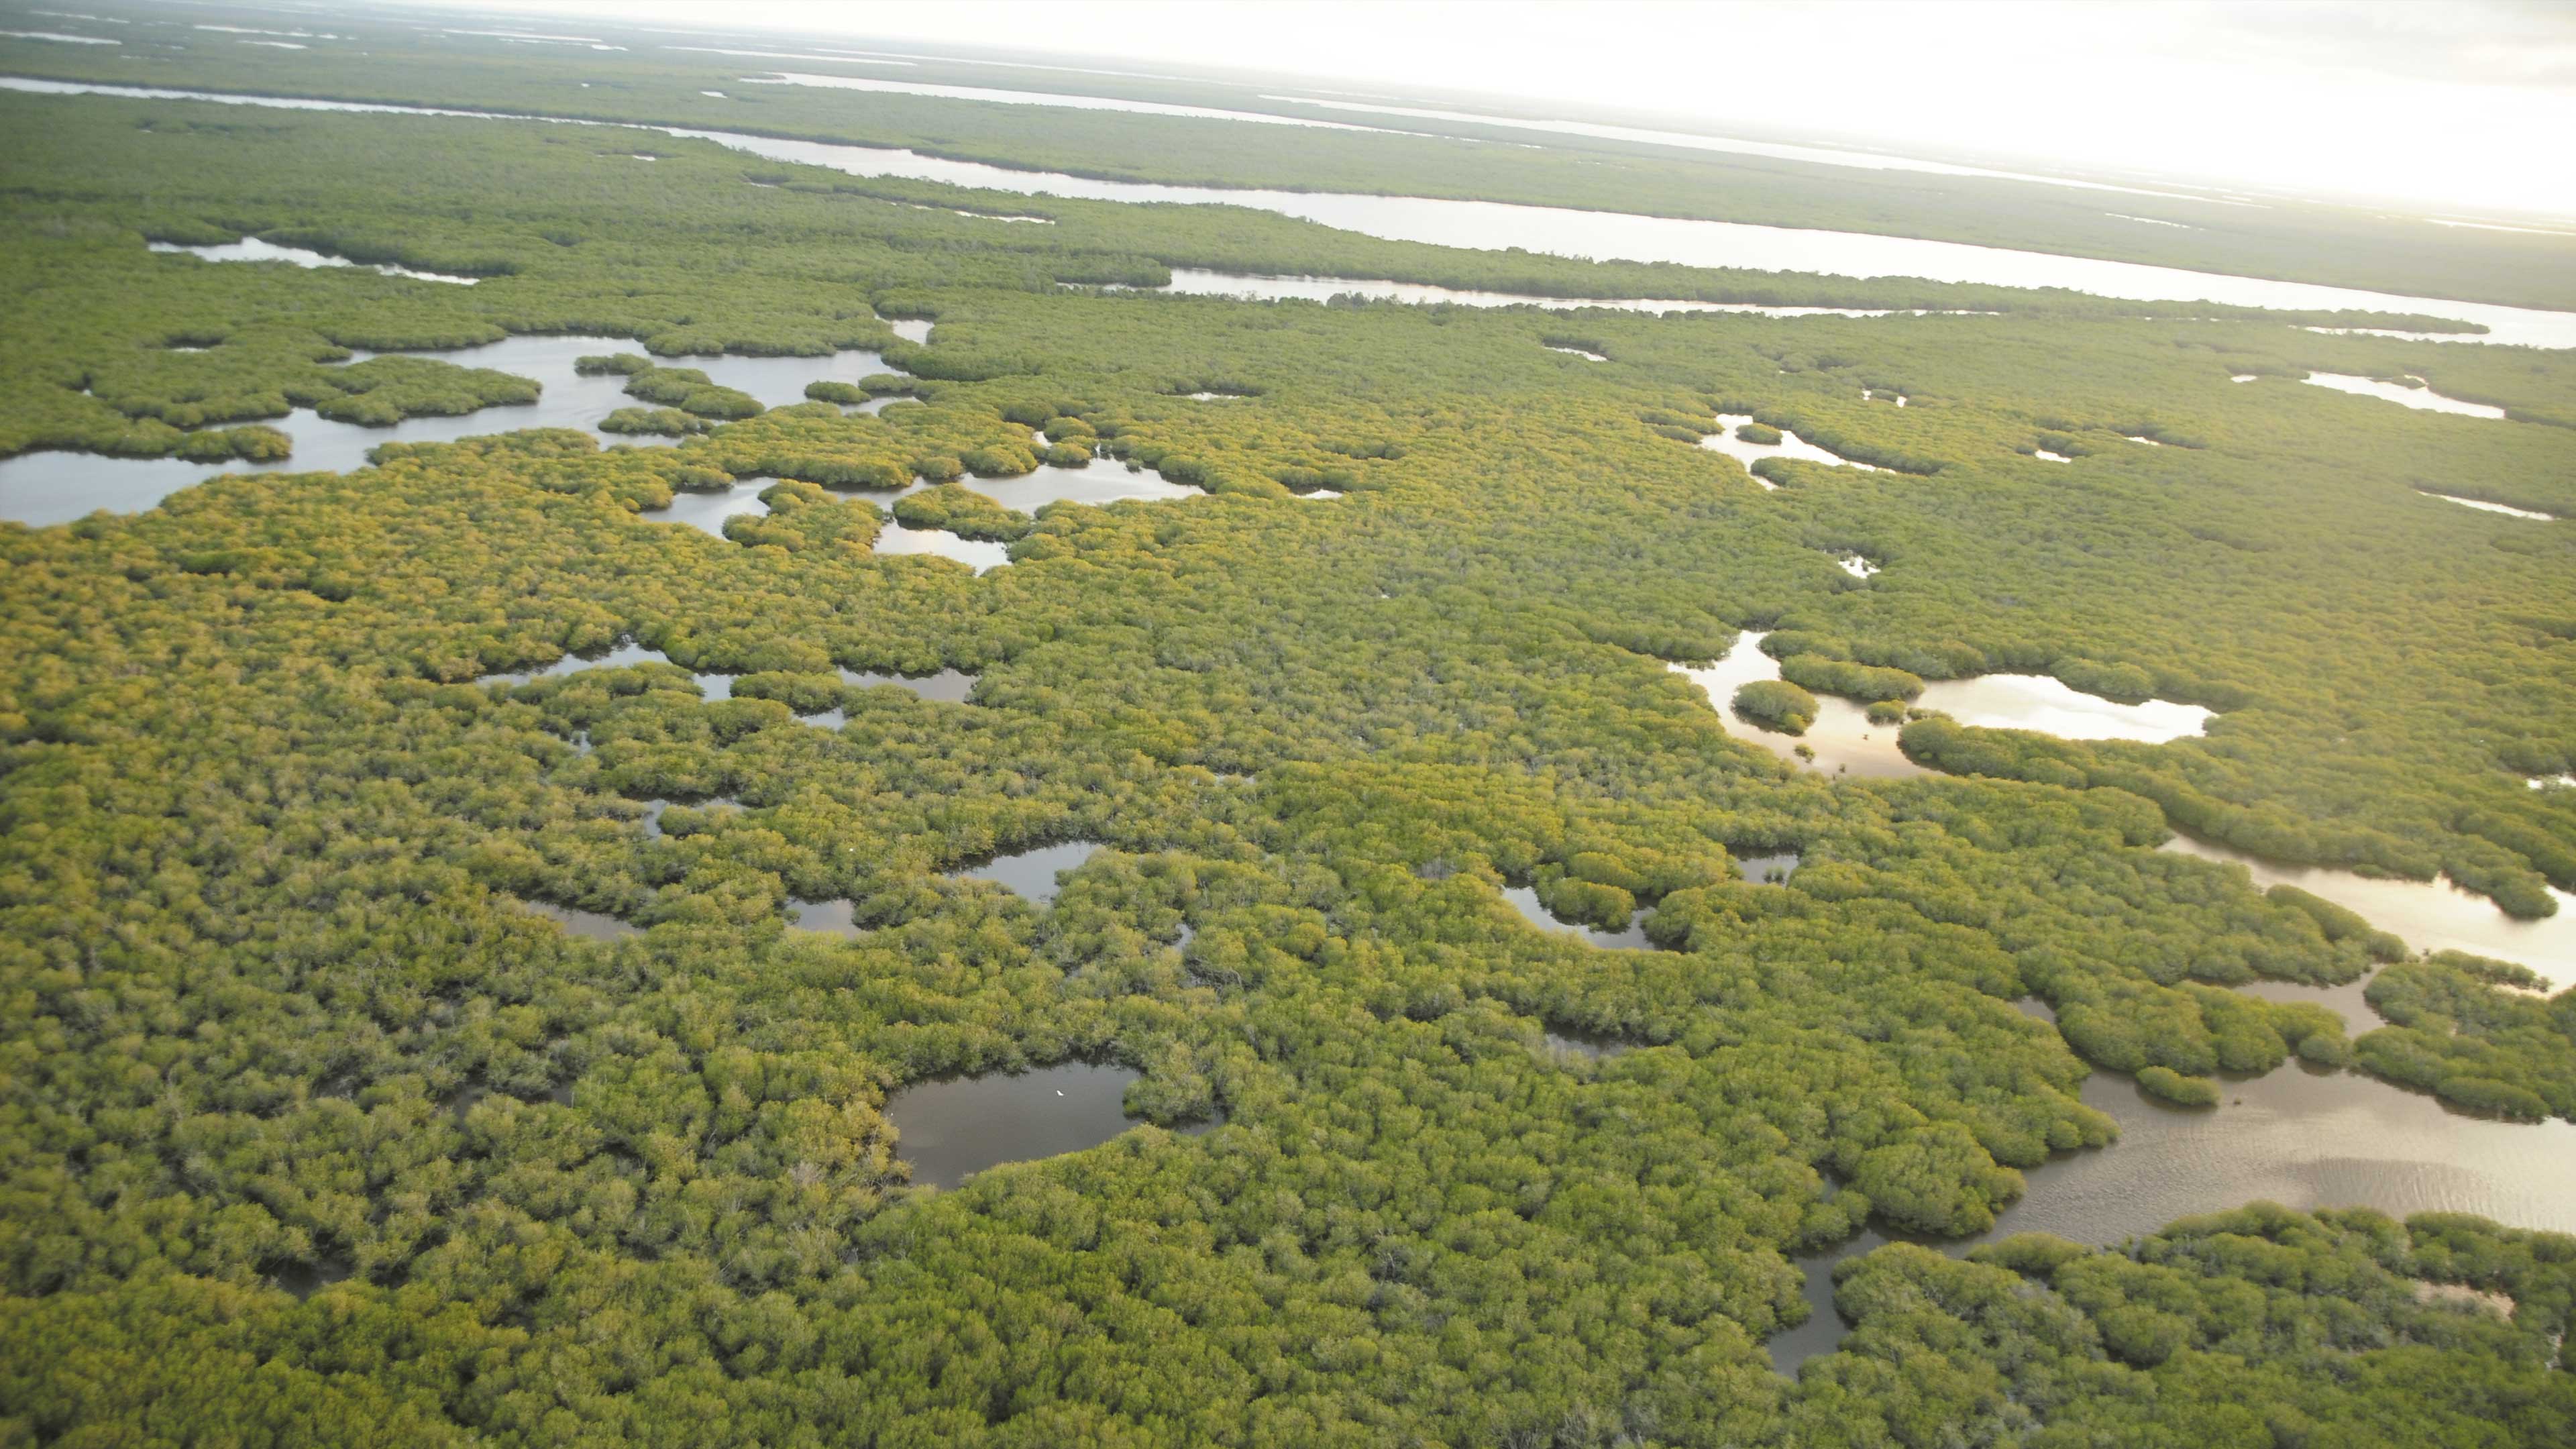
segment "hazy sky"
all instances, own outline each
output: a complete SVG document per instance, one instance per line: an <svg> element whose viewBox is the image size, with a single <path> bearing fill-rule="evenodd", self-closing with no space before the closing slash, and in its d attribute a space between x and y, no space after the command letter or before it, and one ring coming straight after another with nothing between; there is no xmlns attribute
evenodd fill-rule
<svg viewBox="0 0 2576 1449"><path fill-rule="evenodd" d="M1359 3L1355 0L829 0L619 0L613 12L628 23L808 30L892 41L1032 48L1134 69L1176 64L1257 67L1394 90L1440 88L1631 109L1808 134L2248 182L2309 192L2395 196L2449 208L2576 213L2576 4L2510 0L2293 0L2269 5L2156 0L1787 3L1783 0ZM455 0L468 8L580 16L586 7L566 0Z"/></svg>

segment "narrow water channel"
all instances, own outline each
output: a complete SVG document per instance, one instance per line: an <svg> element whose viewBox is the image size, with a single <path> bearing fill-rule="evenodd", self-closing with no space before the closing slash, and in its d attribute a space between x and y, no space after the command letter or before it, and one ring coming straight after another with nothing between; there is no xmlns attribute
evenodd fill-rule
<svg viewBox="0 0 2576 1449"><path fill-rule="evenodd" d="M459 285L475 285L481 278L412 269L389 263L367 264L309 249L271 243L253 236L229 244L197 245L155 242L148 244L153 252L186 253L214 262L257 261L283 261L305 268L364 267L384 275Z"/></svg>
<svg viewBox="0 0 2576 1449"><path fill-rule="evenodd" d="M650 662L680 667L663 652L628 640L598 656L568 654L541 668L485 674L472 682L479 687L495 685L516 686L542 678L557 678L594 669L623 668ZM727 673L692 673L691 677L705 700L718 700L731 698L733 676Z"/></svg>
<svg viewBox="0 0 2576 1449"><path fill-rule="evenodd" d="M2311 372L2304 379L2307 383L2355 395L2390 401L2415 409L2441 412L2500 421L2506 417L2505 408L2446 397L2434 391L2419 378L2412 378L2413 385L2359 376Z"/></svg>
<svg viewBox="0 0 2576 1449"><path fill-rule="evenodd" d="M1623 929L1610 931L1560 918L1544 906L1533 887L1511 886L1503 889L1503 897L1530 923L1546 931L1576 936L1596 948L1628 950L1655 949L1641 926L1645 911L1636 911Z"/></svg>
<svg viewBox="0 0 2576 1449"><path fill-rule="evenodd" d="M1175 295L1219 296L1253 300L1325 300L1344 295L1417 304L1444 304L1486 308L1530 306L1551 310L1605 309L1654 313L1736 313L1780 318L1810 316L1876 317L1890 315L1889 309L1782 306L1675 299L1557 297L1462 289L1384 279L1357 279L1311 276L1270 276L1172 268L1172 282L1165 288L1109 288Z"/></svg>

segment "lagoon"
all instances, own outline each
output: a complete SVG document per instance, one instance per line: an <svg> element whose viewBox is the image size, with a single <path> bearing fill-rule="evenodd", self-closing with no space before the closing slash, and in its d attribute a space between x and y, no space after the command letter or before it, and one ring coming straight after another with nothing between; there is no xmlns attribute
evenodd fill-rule
<svg viewBox="0 0 2576 1449"><path fill-rule="evenodd" d="M1124 1113L1123 1093L1141 1074L1127 1067L1070 1063L1015 1074L957 1078L921 1083L898 1092L886 1103L885 1116L898 1135L897 1156L911 1166L914 1184L951 1189L976 1173L1004 1163L1050 1157L1091 1147L1114 1138L1140 1120Z"/></svg>

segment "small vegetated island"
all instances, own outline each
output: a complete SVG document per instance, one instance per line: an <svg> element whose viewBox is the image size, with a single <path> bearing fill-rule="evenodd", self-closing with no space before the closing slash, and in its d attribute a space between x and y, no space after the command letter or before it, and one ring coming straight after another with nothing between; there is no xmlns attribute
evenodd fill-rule
<svg viewBox="0 0 2576 1449"><path fill-rule="evenodd" d="M1598 168L1720 219L1856 226L1852 175L1601 145L1597 153L1165 113L1262 106L1221 86L1029 72L1010 85L1154 101L1146 113L746 81L763 64L618 29L557 36L137 4L0 23L0 573L0 1440L31 1443L1266 1445L2564 1445L2576 1441L2576 1212L2505 1181L2479 1217L2347 1175L2284 1203L2213 1177L2196 1215L2074 1241L2013 1222L2147 1111L2225 1131L2249 1084L2300 1072L2358 1100L2440 1101L2547 1162L2576 1125L2576 796L2575 412L2569 353L2348 331L2466 333L2455 316L2260 310L1431 246L1256 210L1003 193L868 169L891 152L1131 177L1184 153L1246 181L1608 207ZM2374 223L2285 208L2245 228L2310 227L2316 281L2563 305L2536 241L2460 231L2402 250ZM1787 315L1162 294L1174 271L1832 310ZM2181 836L2273 864L2468 895L2507 961L2162 846ZM1958 228L1975 199L2032 248L2103 249L2004 181L1920 179L1922 235ZM538 381L420 354L554 337L596 408L529 428ZM2061 705L2188 712L2192 727L2131 734L1940 706L1998 675ZM1843 721L1903 753L1874 776L1807 767L1753 737ZM296 471L310 420L390 431L360 469ZM2141 258L2227 270L2224 238L2127 223ZM2290 380L2417 378L2469 417ZM120 502L29 524L32 469ZM921 85L993 88L1000 72L922 58ZM1674 675L1731 658L1754 671L1720 698ZM405 420L464 416L486 433L405 442ZM483 114L279 107L280 95ZM742 130L774 153L636 126ZM1765 1349L1826 1326L1800 1362Z"/></svg>

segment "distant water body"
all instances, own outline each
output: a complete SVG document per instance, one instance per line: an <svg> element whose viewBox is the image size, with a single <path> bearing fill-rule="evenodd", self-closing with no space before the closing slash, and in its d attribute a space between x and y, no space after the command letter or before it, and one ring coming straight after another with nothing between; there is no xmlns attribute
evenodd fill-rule
<svg viewBox="0 0 2576 1449"><path fill-rule="evenodd" d="M854 175L902 177L1013 193L1096 200L1245 206L1385 239L1482 250L1511 248L1567 256L1866 277L1892 276L2022 288L2063 288L2107 297L2305 310L2352 310L2423 314L2479 323L2490 330L2475 341L2576 348L2576 313L2429 298L1923 239L1464 200L1171 185L1105 180L928 157L912 151L774 139L724 131L652 126L635 128L712 142L775 160L822 166ZM538 120L554 118L418 107L0 77L0 89L49 94L99 94L320 110Z"/></svg>

